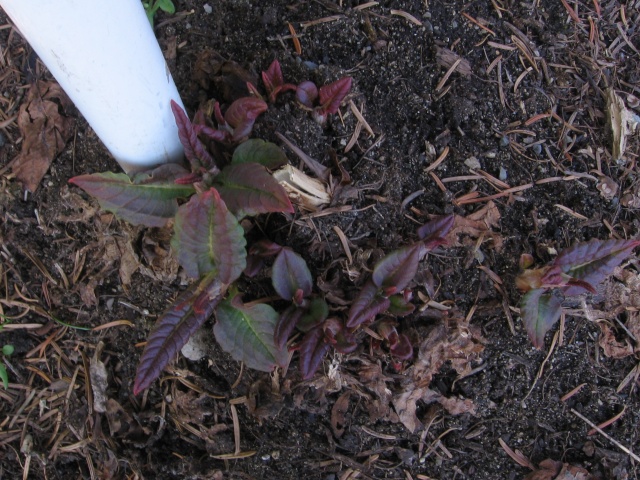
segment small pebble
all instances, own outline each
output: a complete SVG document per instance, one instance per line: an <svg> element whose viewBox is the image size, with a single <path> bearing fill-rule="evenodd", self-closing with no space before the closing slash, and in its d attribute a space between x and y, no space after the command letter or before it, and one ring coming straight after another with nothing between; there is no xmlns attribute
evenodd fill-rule
<svg viewBox="0 0 640 480"><path fill-rule="evenodd" d="M505 168L501 166L499 172L499 178L500 180L505 181L507 178L507 172Z"/></svg>
<svg viewBox="0 0 640 480"><path fill-rule="evenodd" d="M540 155L542 152L542 148L541 144L537 143L532 146L532 151L535 153L533 154Z"/></svg>
<svg viewBox="0 0 640 480"><path fill-rule="evenodd" d="M207 3L206 5L205 3L203 7L206 14L211 14L213 10L212 6Z"/></svg>
<svg viewBox="0 0 640 480"><path fill-rule="evenodd" d="M509 145L510 143L510 141L508 137L506 136L502 136L500 140L500 143L499 143L501 147L505 147Z"/></svg>

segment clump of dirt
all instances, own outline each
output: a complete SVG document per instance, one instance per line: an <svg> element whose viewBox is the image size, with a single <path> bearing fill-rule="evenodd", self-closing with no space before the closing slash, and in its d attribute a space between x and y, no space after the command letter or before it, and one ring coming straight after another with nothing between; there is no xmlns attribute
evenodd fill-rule
<svg viewBox="0 0 640 480"><path fill-rule="evenodd" d="M454 214L458 220L447 245L428 257L412 285L417 311L397 323L414 344L416 357L401 368L367 341L354 354L330 356L313 380L301 381L295 353L289 370L269 375L243 369L214 343L209 322L204 328L205 357L197 362L180 357L142 397L132 396L132 384L142 344L154 320L188 283L171 258L167 231L133 228L98 209L95 202L67 183L73 175L118 169L82 117L76 118L72 139L53 162L36 191L25 195L12 170L25 138L14 120L33 80L51 80L13 28L0 29L4 53L0 207L1 313L7 321L0 342L13 344L16 352L7 360L10 388L0 391L0 466L8 477L82 478L486 478L637 478L636 454L638 439L637 259L633 258L604 285L601 294L566 304L564 317L542 352L532 348L518 316L519 293L514 286L521 253L531 253L540 265L577 240L638 236L638 140L630 136L622 156L613 159L605 91L613 87L631 113L638 112L637 2L515 2L329 1L200 2L179 0L175 16L158 15L156 32L189 113L211 97L223 102L243 93L244 81L234 63L258 86L259 74L278 58L287 81L324 84L349 75L355 83L342 110L321 127L286 93L255 123L254 136L282 145L278 133L338 174L330 150L351 178L353 191L317 214L297 213L293 219L274 216L259 220L259 231L303 254L324 294L331 294L334 313L341 316L371 267L383 254L417 239L416 230L433 215ZM253 299L270 295L265 272L242 286ZM96 408L95 377L104 379L99 391L107 399ZM604 437L590 427L611 420ZM350 263L338 231L343 233L354 262ZM300 160L284 146L293 164ZM296 53L292 31L302 48Z"/></svg>

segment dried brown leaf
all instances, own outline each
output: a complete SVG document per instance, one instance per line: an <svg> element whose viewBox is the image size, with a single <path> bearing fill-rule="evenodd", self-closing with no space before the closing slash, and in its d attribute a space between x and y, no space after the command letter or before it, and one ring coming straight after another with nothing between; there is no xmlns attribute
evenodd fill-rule
<svg viewBox="0 0 640 480"><path fill-rule="evenodd" d="M60 112L70 108L71 102L57 83L39 81L31 85L26 100L21 106L18 116L18 123L23 139L21 152L15 159L12 169L18 179L23 182L25 188L33 192L36 190L54 158L62 151L73 132L74 119L65 116Z"/></svg>
<svg viewBox="0 0 640 480"><path fill-rule="evenodd" d="M332 407L331 416L331 426L335 437L340 438L344 434L346 422L346 413L348 410L351 393L347 391L341 395Z"/></svg>
<svg viewBox="0 0 640 480"><path fill-rule="evenodd" d="M445 238L450 246L462 246L460 236L466 236L477 238L483 236L492 238L495 250L500 250L503 242L502 237L491 230L498 227L501 216L497 207L493 201L489 201L487 204L477 211L465 217L455 215L453 226Z"/></svg>

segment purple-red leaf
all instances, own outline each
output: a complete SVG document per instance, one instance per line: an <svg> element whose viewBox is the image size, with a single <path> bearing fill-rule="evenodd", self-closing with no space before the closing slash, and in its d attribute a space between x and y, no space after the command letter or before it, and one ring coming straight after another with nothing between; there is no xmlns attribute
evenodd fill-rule
<svg viewBox="0 0 640 480"><path fill-rule="evenodd" d="M352 84L352 77L345 77L334 82L319 89L319 102L322 113L327 114L333 114L337 113L341 103L349 92Z"/></svg>
<svg viewBox="0 0 640 480"><path fill-rule="evenodd" d="M324 331L321 327L317 327L306 333L301 342L299 347L300 359L300 371L304 380L311 378L321 364L324 357L330 348L330 345L324 341L325 337Z"/></svg>
<svg viewBox="0 0 640 480"><path fill-rule="evenodd" d="M260 114L267 110L268 106L263 100L252 97L242 97L231 104L225 114L224 118L226 122L233 130L233 141L237 141L249 135L252 129L256 119Z"/></svg>
<svg viewBox="0 0 640 480"><path fill-rule="evenodd" d="M348 319L346 325L349 329L354 329L360 325L373 319L378 314L387 310L390 305L390 300L380 294L379 289L371 280L365 284L352 304L348 314Z"/></svg>
<svg viewBox="0 0 640 480"><path fill-rule="evenodd" d="M295 212L284 188L269 174L263 166L255 163L239 163L227 165L219 175L215 177L215 185L230 211L240 218L246 216L269 212Z"/></svg>
<svg viewBox="0 0 640 480"><path fill-rule="evenodd" d="M189 161L194 171L201 166L207 169L214 167L214 162L212 158L198 138L197 133L183 109L172 99L171 107L178 129L178 134L180 141L184 148L186 157Z"/></svg>
<svg viewBox="0 0 640 480"><path fill-rule="evenodd" d="M210 272L216 272L222 282L229 284L236 280L240 275L246 264L246 256L244 232L234 215L229 211L216 190L212 188L206 192L193 196L190 201L179 208L175 218L174 233L171 244L176 252L177 259L190 277L199 277Z"/></svg>
<svg viewBox="0 0 640 480"><path fill-rule="evenodd" d="M159 318L149 336L137 370L134 386L134 394L136 395L150 386L153 381L158 378L164 368L176 355L187 342L190 337L206 320L212 313L218 303L225 294L227 286L220 281L215 275L208 275L192 285L180 295L172 307Z"/></svg>
<svg viewBox="0 0 640 480"><path fill-rule="evenodd" d="M550 330L560 317L562 306L562 302L557 296L552 293L545 293L545 289L534 289L526 293L522 298L520 302L520 313L529 337L535 347L541 349L544 345L545 334Z"/></svg>
<svg viewBox="0 0 640 480"><path fill-rule="evenodd" d="M454 215L443 216L437 217L427 223L418 229L417 233L420 239L424 241L427 252L432 250L438 246L446 243L445 237L454 225Z"/></svg>
<svg viewBox="0 0 640 480"><path fill-rule="evenodd" d="M212 128L206 125L194 125L194 130L198 136L201 134L211 139L221 143L229 143L231 136L229 132Z"/></svg>
<svg viewBox="0 0 640 480"><path fill-rule="evenodd" d="M275 328L274 335L275 344L278 349L283 349L286 345L288 339L298 323L298 322L304 313L304 308L298 307L292 305L285 310L280 316Z"/></svg>
<svg viewBox="0 0 640 480"><path fill-rule="evenodd" d="M220 302L215 314L217 321L214 327L214 334L220 346L236 360L244 362L247 367L261 371L270 371L276 366L284 366L288 355L286 349L276 346L274 338L275 329L279 315L271 306L264 304L246 306L235 300L229 301Z"/></svg>
<svg viewBox="0 0 640 480"><path fill-rule="evenodd" d="M324 331L325 341L334 347L338 352L345 354L353 352L358 346L355 337L352 332L349 332L342 323L336 318L329 318L324 323L322 327Z"/></svg>
<svg viewBox="0 0 640 480"><path fill-rule="evenodd" d="M564 250L557 256L552 265L560 267L562 272L576 280L586 282L595 287L607 276L613 272L614 268L630 255L634 248L640 245L640 240L601 240L597 239L582 243L578 243ZM577 295L586 291L585 287L578 285L568 287L564 292L567 295Z"/></svg>
<svg viewBox="0 0 640 480"><path fill-rule="evenodd" d="M403 290L415 276L423 251L423 246L419 243L401 248L390 253L378 262L374 268L372 280L377 287L386 289L392 287L397 291Z"/></svg>
<svg viewBox="0 0 640 480"><path fill-rule="evenodd" d="M404 295L393 295L389 297L390 303L388 310L389 314L395 316L400 317L405 316L411 313L415 310L415 306L410 301L410 295L408 299Z"/></svg>
<svg viewBox="0 0 640 480"><path fill-rule="evenodd" d="M413 356L413 348L409 339L405 334L399 334L397 338L397 342L392 346L390 348L390 353L397 359L402 361L406 360L410 360Z"/></svg>
<svg viewBox="0 0 640 480"><path fill-rule="evenodd" d="M312 109L318 96L318 91L317 87L313 82L309 81L304 81L297 86L296 91L296 97L299 102L304 106L310 109Z"/></svg>
<svg viewBox="0 0 640 480"><path fill-rule="evenodd" d="M259 139L250 139L240 144L234 151L232 159L232 163L236 164L243 163L257 163L271 170L276 170L289 162L283 150L275 144Z"/></svg>
<svg viewBox="0 0 640 480"><path fill-rule="evenodd" d="M266 71L262 71L262 78L269 97L269 101L274 104L278 95L283 92L290 90L295 90L297 86L290 84L285 84L280 65L278 61L274 60Z"/></svg>
<svg viewBox="0 0 640 480"><path fill-rule="evenodd" d="M109 172L97 174L83 175L72 178L70 182L81 188L97 199L103 209L112 212L118 217L136 225L143 225L151 227L163 227L169 219L175 216L178 209L177 198L186 198L195 193L193 186L176 184L174 179L188 172L178 165L165 165L156 169L149 174L137 174L133 182L126 174Z"/></svg>
<svg viewBox="0 0 640 480"><path fill-rule="evenodd" d="M272 269L272 281L274 288L280 297L292 302L297 290L301 290L304 297L310 296L313 286L313 279L305 261L302 257L288 248L283 248L275 259Z"/></svg>

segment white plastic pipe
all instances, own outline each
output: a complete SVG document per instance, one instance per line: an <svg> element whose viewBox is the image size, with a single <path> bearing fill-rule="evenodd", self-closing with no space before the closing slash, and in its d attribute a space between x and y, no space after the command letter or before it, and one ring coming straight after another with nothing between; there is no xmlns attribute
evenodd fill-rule
<svg viewBox="0 0 640 480"><path fill-rule="evenodd" d="M124 170L130 172L163 163L180 161L183 155L170 105L171 98L183 105L140 0L0 0L0 4Z"/></svg>

